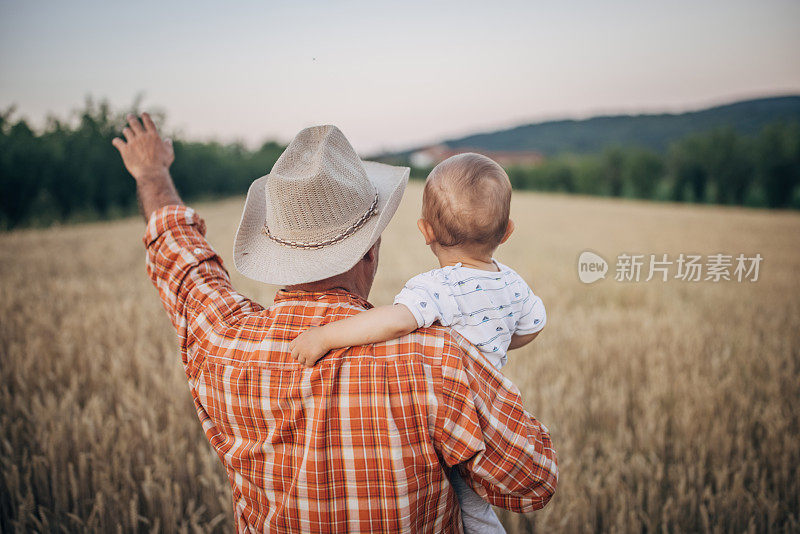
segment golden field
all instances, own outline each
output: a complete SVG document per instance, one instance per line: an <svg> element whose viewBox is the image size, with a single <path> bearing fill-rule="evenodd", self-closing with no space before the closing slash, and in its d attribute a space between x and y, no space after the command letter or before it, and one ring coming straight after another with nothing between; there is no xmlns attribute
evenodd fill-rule
<svg viewBox="0 0 800 534"><path fill-rule="evenodd" d="M496 257L522 274L547 304L549 325L537 341L511 354L505 372L519 386L528 409L550 429L559 456L560 480L557 494L543 511L525 516L500 512L508 532L800 532L800 214L661 204L517 192L511 212L518 229ZM231 531L232 519L229 484L197 421L176 349L175 334L144 271L143 221L130 220L0 234L0 531ZM764 256L758 282L615 282L613 268L618 253L719 254ZM387 304L406 279L436 264L414 227L421 200L421 185L413 183L384 237L372 303ZM208 224L210 240L232 271L231 249L243 199L196 205ZM577 279L577 255L590 248L611 263L607 279L586 286ZM232 274L236 287L262 303L270 303L275 290Z"/></svg>

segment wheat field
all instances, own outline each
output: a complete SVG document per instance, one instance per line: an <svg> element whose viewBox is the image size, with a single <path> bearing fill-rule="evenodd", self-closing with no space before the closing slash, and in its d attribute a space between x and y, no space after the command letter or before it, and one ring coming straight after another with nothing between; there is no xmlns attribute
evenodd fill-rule
<svg viewBox="0 0 800 534"><path fill-rule="evenodd" d="M800 532L800 218L798 214L698 206L687 206L516 192L511 210L518 230L496 256L525 277L548 306L548 327L534 343L511 353L504 371L519 387L529 411L549 427L559 456L560 480L556 495L545 510L527 515L498 512L509 532ZM228 532L233 529L229 487L223 468L205 440L194 411L176 349L175 334L144 271L141 219L0 234L0 531L5 532L117 531ZM616 282L612 263L620 253L720 253L764 256L758 282ZM384 235L378 276L370 300L387 304L406 279L436 265L414 227L421 200L421 185L412 183L395 218ZM243 198L196 205L208 224L210 240L232 271L231 248ZM589 248L612 262L610 276L592 285L581 284L577 275L577 256ZM236 287L261 303L270 303L275 290L232 274Z"/></svg>

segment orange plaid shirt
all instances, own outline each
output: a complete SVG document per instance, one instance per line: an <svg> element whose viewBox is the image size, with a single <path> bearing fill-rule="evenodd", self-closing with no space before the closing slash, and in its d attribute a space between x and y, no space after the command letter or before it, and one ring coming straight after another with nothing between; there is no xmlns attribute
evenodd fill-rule
<svg viewBox="0 0 800 534"><path fill-rule="evenodd" d="M178 333L181 356L197 412L206 436L224 464L232 489L235 519L239 532L364 532L461 532L460 510L444 469L456 465L469 485L491 504L522 513L543 507L553 495L557 481L556 457L547 429L525 411L517 388L483 358L479 351L453 331L441 327L423 328L394 341L334 351L309 370L293 361L287 348L289 341L310 325L338 320L371 307L369 303L340 289L322 293L280 291L267 309L235 292L219 257L204 238L205 224L190 207L167 206L152 214L146 229L147 270Z"/></svg>

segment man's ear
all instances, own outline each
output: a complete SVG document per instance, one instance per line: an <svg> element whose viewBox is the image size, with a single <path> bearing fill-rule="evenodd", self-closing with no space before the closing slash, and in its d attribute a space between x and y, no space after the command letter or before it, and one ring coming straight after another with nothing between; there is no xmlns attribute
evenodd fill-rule
<svg viewBox="0 0 800 534"><path fill-rule="evenodd" d="M426 245L430 245L436 241L435 234L432 227L429 222L424 219L425 218L420 218L417 222L418 227L425 240Z"/></svg>
<svg viewBox="0 0 800 534"><path fill-rule="evenodd" d="M500 242L501 244L506 242L514 231L515 227L513 220L509 219L507 227L504 235L501 241Z"/></svg>
<svg viewBox="0 0 800 534"><path fill-rule="evenodd" d="M378 255L381 240L381 236L370 248L365 254L362 259L371 262L375 261Z"/></svg>

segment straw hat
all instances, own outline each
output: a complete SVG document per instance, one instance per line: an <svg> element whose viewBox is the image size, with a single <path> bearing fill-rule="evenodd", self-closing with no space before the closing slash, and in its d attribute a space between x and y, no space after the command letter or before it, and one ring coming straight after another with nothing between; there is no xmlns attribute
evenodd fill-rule
<svg viewBox="0 0 800 534"><path fill-rule="evenodd" d="M238 271L249 278L269 284L290 285L320 280L345 272L355 265L378 239L397 209L409 177L409 169L361 160L341 131L335 125L309 127L298 133L274 165L270 173L254 181L250 187L234 244L234 264Z"/></svg>

